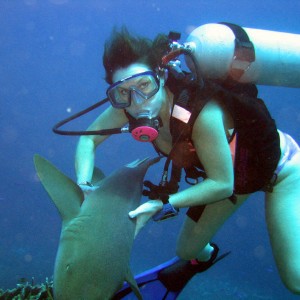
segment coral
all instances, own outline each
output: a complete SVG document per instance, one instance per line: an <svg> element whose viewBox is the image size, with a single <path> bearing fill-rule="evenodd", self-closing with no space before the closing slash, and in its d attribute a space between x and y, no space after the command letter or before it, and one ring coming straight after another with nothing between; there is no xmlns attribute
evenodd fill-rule
<svg viewBox="0 0 300 300"><path fill-rule="evenodd" d="M0 300L23 300L28 299L32 300L39 299L44 299L53 300L53 281L48 281L48 277L44 283L35 285L33 282L31 283L28 282L24 283L17 284L17 287L15 288L4 291L0 288Z"/></svg>

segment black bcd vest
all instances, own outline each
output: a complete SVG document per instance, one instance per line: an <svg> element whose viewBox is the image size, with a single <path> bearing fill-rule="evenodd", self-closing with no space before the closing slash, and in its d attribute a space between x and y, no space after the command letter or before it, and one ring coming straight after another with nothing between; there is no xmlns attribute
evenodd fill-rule
<svg viewBox="0 0 300 300"><path fill-rule="evenodd" d="M279 136L276 125L264 103L261 99L257 98L257 89L255 85L251 84L243 84L237 83L225 87L213 81L206 81L203 88L177 80L171 77L166 83L174 95L173 109L176 104L191 113L190 120L186 123L181 121L175 117L171 117L170 124L170 129L173 141L174 149L171 153L173 165L185 169L186 173L195 173L195 168L199 169L204 171L192 143L191 136L194 123L197 117L206 103L212 99L219 101L226 109L230 114L234 122L234 133L237 139L236 146L234 169L234 193L239 194L245 194L265 189L271 180L280 158L280 143Z"/></svg>

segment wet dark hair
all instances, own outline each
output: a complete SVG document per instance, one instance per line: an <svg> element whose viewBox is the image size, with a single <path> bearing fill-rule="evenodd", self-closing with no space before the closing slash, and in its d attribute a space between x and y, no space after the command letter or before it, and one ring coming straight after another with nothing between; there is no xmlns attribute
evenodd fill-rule
<svg viewBox="0 0 300 300"><path fill-rule="evenodd" d="M161 63L161 58L167 53L169 42L167 35L159 34L153 41L147 38L140 37L131 35L128 31L126 27L122 27L120 31L114 29L110 38L106 42L104 47L103 62L106 74L105 79L107 83L112 84L112 78L115 71L121 68L125 68L134 63L142 63L147 65L154 71Z"/></svg>

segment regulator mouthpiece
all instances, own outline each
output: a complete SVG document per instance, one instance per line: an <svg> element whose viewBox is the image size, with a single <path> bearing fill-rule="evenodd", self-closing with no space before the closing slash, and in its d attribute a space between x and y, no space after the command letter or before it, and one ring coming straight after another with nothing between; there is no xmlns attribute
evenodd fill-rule
<svg viewBox="0 0 300 300"><path fill-rule="evenodd" d="M131 133L134 139L141 142L150 142L154 141L157 137L158 135L158 131L154 128L147 126L140 126L136 128L131 132Z"/></svg>
<svg viewBox="0 0 300 300"><path fill-rule="evenodd" d="M134 120L134 122L131 122L130 127L130 131L134 139L141 142L150 142L154 141L157 137L159 133L158 131L160 126L160 122L158 118L153 118L145 117L144 115Z"/></svg>

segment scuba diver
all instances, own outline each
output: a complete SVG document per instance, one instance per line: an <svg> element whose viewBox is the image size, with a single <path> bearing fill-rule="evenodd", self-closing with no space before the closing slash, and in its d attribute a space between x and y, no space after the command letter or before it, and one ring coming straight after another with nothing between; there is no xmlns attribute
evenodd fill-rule
<svg viewBox="0 0 300 300"><path fill-rule="evenodd" d="M182 71L170 49L170 36L159 35L153 40L134 36L129 33L125 27L119 31L115 30L105 45L103 60L106 76L106 82L110 85L107 90L107 97L111 104L87 129L87 134L80 137L77 148L75 162L78 186L87 194L97 188L91 184L96 148L110 135L100 134L105 129L123 128L129 122L129 130L136 140L151 142L158 154L167 158L160 184L145 182L144 194L150 199L129 213L130 218L136 219L136 235L151 218L156 221L178 215L180 207L189 209L178 239L176 253L180 261L159 269L166 270L158 276L169 290L168 283L173 280L176 272L176 285L182 279L180 290L195 273L205 271L217 261L219 247L210 241L227 219L243 204L250 194L259 191L265 191L266 221L274 257L283 283L293 293L300 295L300 217L296 212L300 212L300 153L298 144L288 135L278 130L263 101L257 98L257 88L252 84L237 84L229 78L224 84L217 80L203 79L195 61L195 69L190 72ZM183 170L186 180L192 184L184 190L178 190ZM172 164L171 176L167 171ZM194 60L191 54L189 59Z"/></svg>

